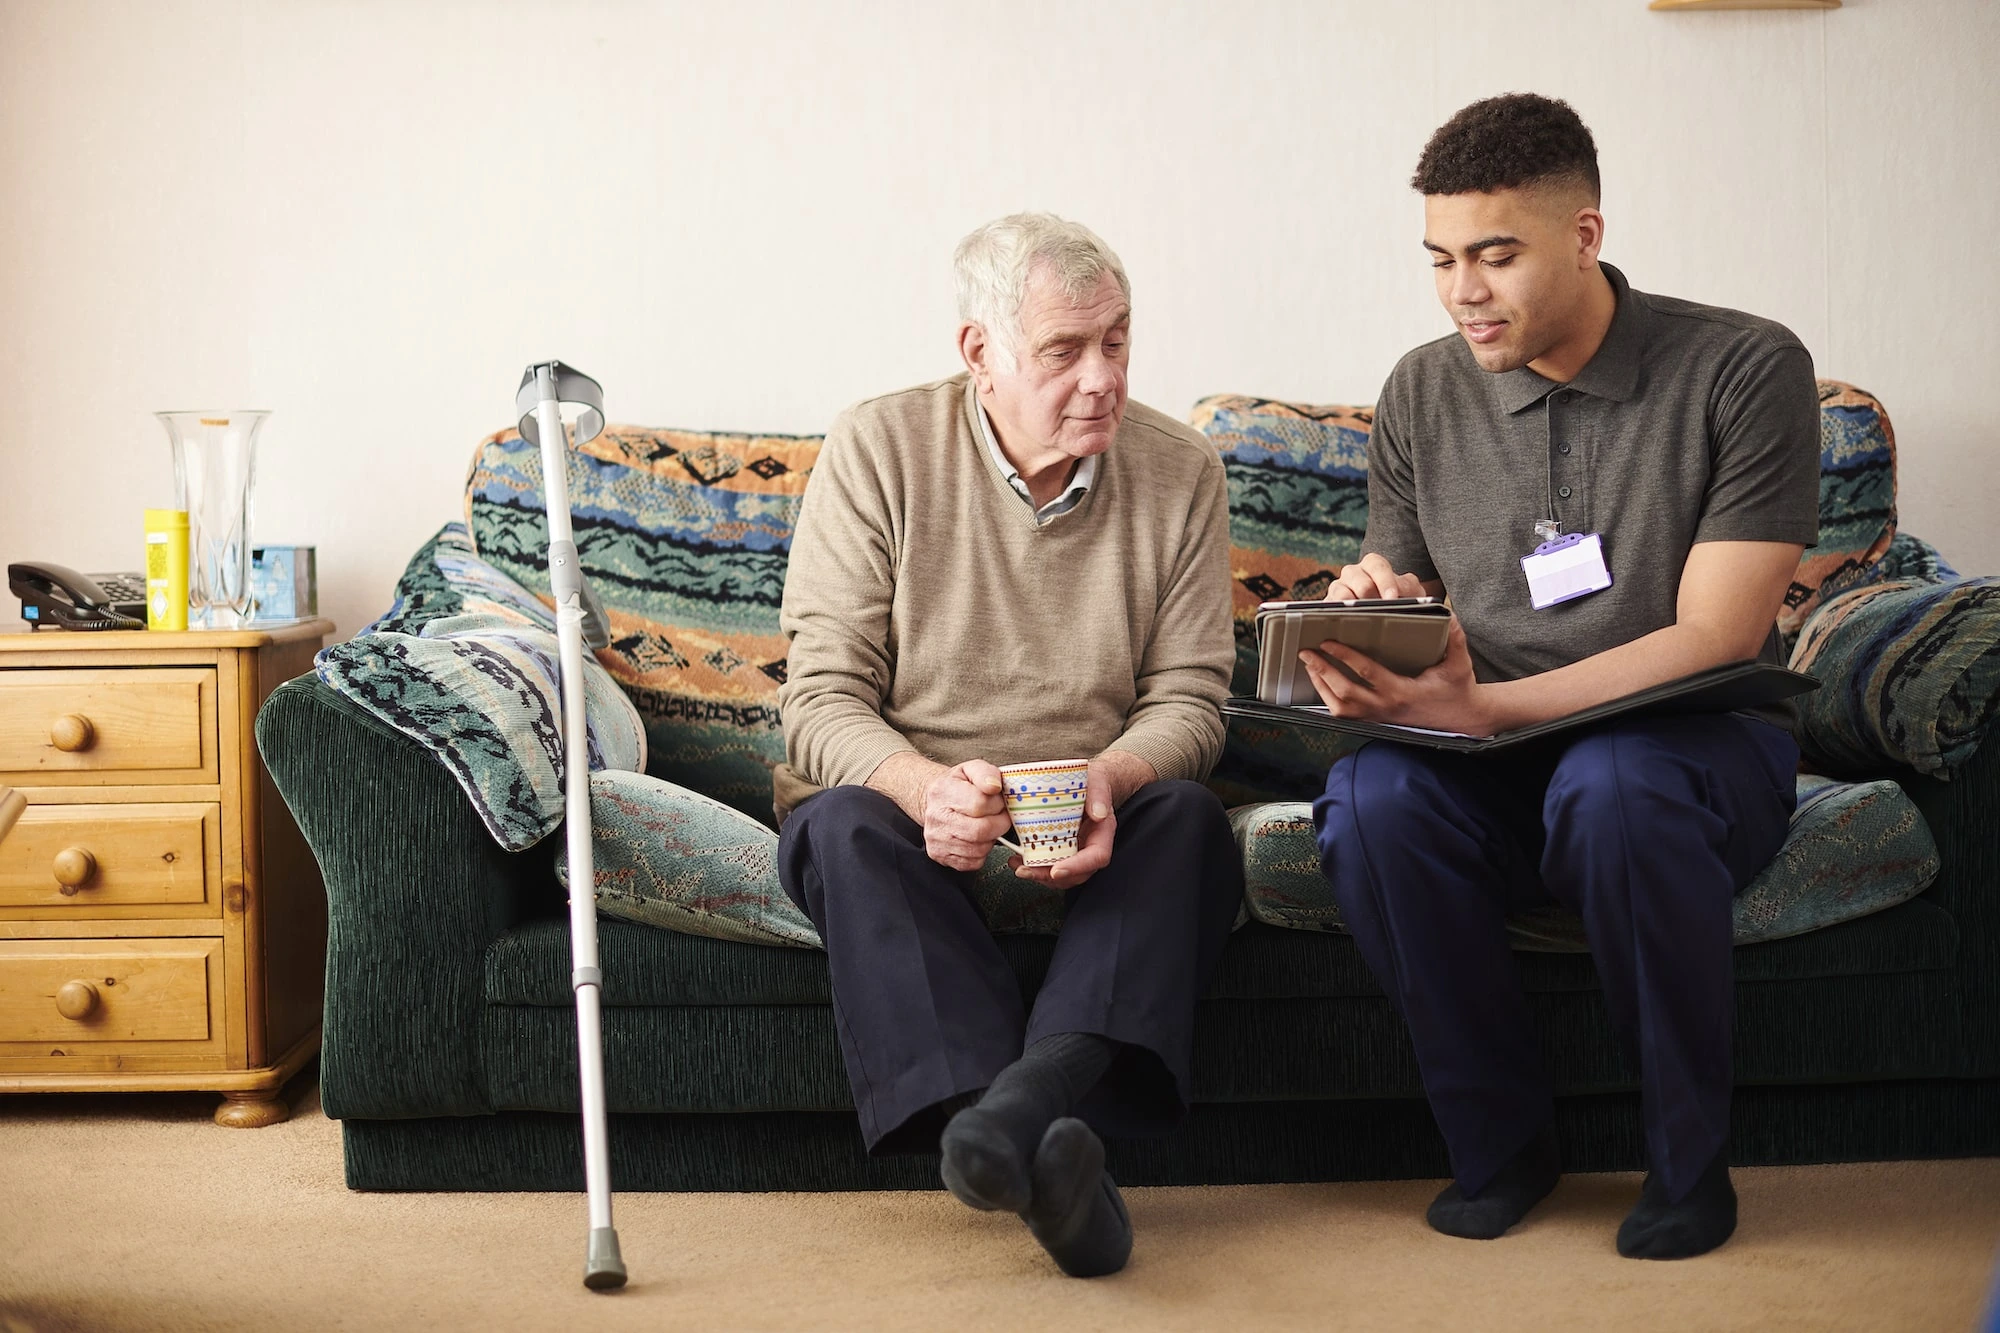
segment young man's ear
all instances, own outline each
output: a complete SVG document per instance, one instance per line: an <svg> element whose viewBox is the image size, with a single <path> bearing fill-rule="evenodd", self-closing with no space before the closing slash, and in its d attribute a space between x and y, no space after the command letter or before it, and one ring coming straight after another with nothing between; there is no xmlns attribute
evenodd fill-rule
<svg viewBox="0 0 2000 1333"><path fill-rule="evenodd" d="M1574 225L1579 246L1578 255L1578 267L1585 270L1596 265L1602 247L1605 231L1605 219L1595 206L1580 209L1574 216Z"/></svg>

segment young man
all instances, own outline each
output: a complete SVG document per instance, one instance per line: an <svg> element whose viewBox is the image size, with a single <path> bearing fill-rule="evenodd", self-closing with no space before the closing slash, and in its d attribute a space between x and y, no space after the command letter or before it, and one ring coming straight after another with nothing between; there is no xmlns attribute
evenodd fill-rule
<svg viewBox="0 0 2000 1333"><path fill-rule="evenodd" d="M1383 387L1369 452L1370 512L1360 563L1343 569L1328 597L1451 596L1456 617L1444 661L1407 679L1336 643L1303 655L1324 703L1338 714L1483 735L1524 726L1736 659L1783 661L1774 620L1803 548L1817 540L1818 411L1811 358L1791 332L1763 318L1641 293L1598 257L1605 235L1593 138L1569 105L1536 95L1506 95L1467 106L1431 137L1412 180L1425 199L1425 246L1454 334L1408 353ZM1782 706L1748 713L1618 721L1519 752L1473 757L1379 742L1337 762L1314 809L1323 867L1363 956L1407 1022L1455 1176L1429 1209L1430 1224L1451 1236L1501 1236L1555 1186L1559 1173L1551 1088L1503 929L1509 909L1555 900L1582 914L1610 1013L1639 1068L1651 1171L1616 1240L1626 1257L1683 1258L1717 1247L1734 1231L1736 1206L1726 1161L1732 1070L1732 898L1781 847L1792 808L1797 750ZM1522 561L1553 535L1596 537L1604 563L1587 594L1550 604L1546 579Z"/></svg>
<svg viewBox="0 0 2000 1333"><path fill-rule="evenodd" d="M781 699L788 760L777 772L782 886L816 924L829 954L835 1019L869 1151L941 1151L943 1181L968 1206L1017 1212L1065 1273L1096 1277L1124 1266L1133 1238L1097 1134L1159 1134L1185 1115L1195 1002L1205 990L1242 898L1241 864L1222 804L1198 782L1220 754L1231 660L1226 488L1219 456L1197 432L1127 398L1132 294L1120 260L1089 228L1045 214L1015 214L974 231L955 254L964 374L860 403L833 424L806 494L787 571L781 623L792 644ZM1031 1005L969 897L971 877L1009 826L996 765L1089 755L1084 834L1072 858L1016 871L1065 891L1067 908L1052 959Z"/></svg>

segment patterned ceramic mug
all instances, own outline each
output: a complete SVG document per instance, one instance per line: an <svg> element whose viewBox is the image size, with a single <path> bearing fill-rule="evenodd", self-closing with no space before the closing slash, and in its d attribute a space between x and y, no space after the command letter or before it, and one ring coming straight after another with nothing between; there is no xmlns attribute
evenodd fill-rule
<svg viewBox="0 0 2000 1333"><path fill-rule="evenodd" d="M1049 865L1075 855L1085 801L1088 760L1075 759L1015 764L1001 767L1006 806L1014 826L1015 840L998 839L1001 844L1019 853L1025 865Z"/></svg>

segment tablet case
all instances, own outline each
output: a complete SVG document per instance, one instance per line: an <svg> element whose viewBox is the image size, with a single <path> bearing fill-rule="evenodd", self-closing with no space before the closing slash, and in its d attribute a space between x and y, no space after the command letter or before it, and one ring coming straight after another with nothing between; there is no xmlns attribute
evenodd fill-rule
<svg viewBox="0 0 2000 1333"><path fill-rule="evenodd" d="M1299 652L1331 639L1357 649L1403 675L1415 675L1443 659L1448 637L1451 612L1442 601L1426 598L1365 602L1270 602L1262 604L1256 616L1259 636L1259 675L1256 697L1264 703L1280 706L1318 703L1318 697L1306 668L1299 660Z"/></svg>
<svg viewBox="0 0 2000 1333"><path fill-rule="evenodd" d="M1775 703L1819 688L1817 678L1769 663L1746 661L1709 669L1549 721L1485 738L1370 721L1332 717L1323 706L1281 706L1247 698L1230 698L1221 705L1224 715L1335 731L1459 752L1481 752L1505 748L1628 715L1729 712Z"/></svg>

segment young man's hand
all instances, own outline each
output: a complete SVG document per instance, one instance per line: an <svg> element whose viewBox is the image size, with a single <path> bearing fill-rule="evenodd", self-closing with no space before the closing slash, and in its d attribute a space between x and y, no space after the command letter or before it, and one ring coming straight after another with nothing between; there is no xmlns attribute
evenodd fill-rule
<svg viewBox="0 0 2000 1333"><path fill-rule="evenodd" d="M1455 614L1450 621L1445 657L1416 677L1404 677L1359 651L1331 640L1299 653L1320 698L1333 716L1480 735L1494 734L1485 696L1474 674L1464 631Z"/></svg>
<svg viewBox="0 0 2000 1333"><path fill-rule="evenodd" d="M1420 597L1429 594L1423 582L1414 574L1398 574L1386 558L1376 553L1364 554L1359 563L1344 566L1321 599L1329 601L1386 599Z"/></svg>

